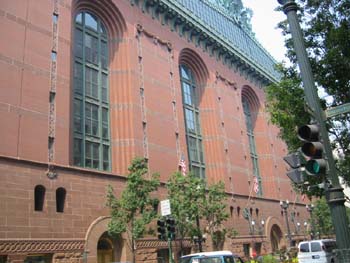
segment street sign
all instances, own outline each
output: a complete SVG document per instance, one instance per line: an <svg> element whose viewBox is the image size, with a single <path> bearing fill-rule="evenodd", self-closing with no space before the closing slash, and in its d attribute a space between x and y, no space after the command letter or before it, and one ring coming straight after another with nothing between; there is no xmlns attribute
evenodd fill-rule
<svg viewBox="0 0 350 263"><path fill-rule="evenodd" d="M342 105L341 105L325 110L326 117L329 118L336 116L341 114L348 113L350 112L350 103L346 103Z"/></svg>
<svg viewBox="0 0 350 263"><path fill-rule="evenodd" d="M166 216L171 214L170 201L169 199L165 199L167 200L163 200L159 203L161 203L161 214L162 216Z"/></svg>

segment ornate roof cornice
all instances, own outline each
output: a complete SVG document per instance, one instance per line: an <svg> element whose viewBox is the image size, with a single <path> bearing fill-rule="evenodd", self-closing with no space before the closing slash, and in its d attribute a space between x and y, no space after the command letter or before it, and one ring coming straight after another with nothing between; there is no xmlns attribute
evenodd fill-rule
<svg viewBox="0 0 350 263"><path fill-rule="evenodd" d="M201 48L219 61L243 75L250 80L264 86L272 82L278 82L280 78L280 74L274 68L276 62L268 52L260 45L252 34L244 29L237 21L228 16L206 0L130 0L131 4L139 7L142 11L151 15L153 19L159 20L161 24L169 26L171 31L177 32L180 36L185 38L190 42Z"/></svg>

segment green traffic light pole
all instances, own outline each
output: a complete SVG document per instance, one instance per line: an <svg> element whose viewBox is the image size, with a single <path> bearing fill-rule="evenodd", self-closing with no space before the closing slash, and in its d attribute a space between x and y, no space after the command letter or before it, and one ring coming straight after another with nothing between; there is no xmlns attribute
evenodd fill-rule
<svg viewBox="0 0 350 263"><path fill-rule="evenodd" d="M321 107L314 80L309 60L307 55L302 32L299 23L297 16L297 11L298 7L294 0L278 0L279 4L283 5L283 11L286 14L292 36L294 47L296 53L302 79L304 86L305 97L309 108L311 109L313 116L319 125L325 151L327 161L329 166L328 177L327 179L331 181L332 187L326 189L326 197L330 208L337 241L339 259L345 260L340 262L350 262L350 232L344 204L345 200L343 190L340 185L329 139L325 123L325 117Z"/></svg>
<svg viewBox="0 0 350 263"><path fill-rule="evenodd" d="M173 258L172 249L172 240L169 236L167 239L168 245L169 255L170 263L175 263Z"/></svg>

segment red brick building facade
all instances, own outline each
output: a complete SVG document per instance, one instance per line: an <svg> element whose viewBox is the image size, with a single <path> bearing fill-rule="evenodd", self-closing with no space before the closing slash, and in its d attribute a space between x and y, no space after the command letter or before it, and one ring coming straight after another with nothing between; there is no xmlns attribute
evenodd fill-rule
<svg viewBox="0 0 350 263"><path fill-rule="evenodd" d="M150 171L160 173L161 182L165 183L171 174L178 169L179 160L184 156L188 167L211 183L224 182L228 198L229 218L226 225L237 230L238 236L226 239L223 248L242 255L249 253L254 245L262 254L278 249L285 244L286 225L279 201L290 199L289 222L294 241L304 237L303 223L308 219L305 205L293 191L286 175L286 166L282 158L287 154L286 146L278 137L278 129L270 124L265 109L264 86L279 79L275 72L269 68L274 62L249 34L237 26L236 43L231 43L198 16L198 7L220 18L228 19L234 27L234 21L205 1L188 1L192 7L175 0L3 0L0 4L0 79L0 262L123 262L132 260L124 239L112 239L106 234L109 212L105 206L107 185L111 184L118 193L122 191L128 166L134 157L140 156L148 158ZM153 235L137 242L137 261L154 262L163 255L166 246ZM196 90L194 104L188 102L192 88ZM166 199L166 189L159 189L159 199ZM259 194L253 191L255 177L259 186ZM244 219L244 211L250 212L250 219ZM189 251L193 245L189 240L185 244ZM193 158L196 154L202 155L197 161ZM260 57L271 64L261 63ZM187 79L192 82L185 89ZM196 132L191 135L191 124ZM211 250L207 241L206 250ZM252 228L251 221L257 222Z"/></svg>

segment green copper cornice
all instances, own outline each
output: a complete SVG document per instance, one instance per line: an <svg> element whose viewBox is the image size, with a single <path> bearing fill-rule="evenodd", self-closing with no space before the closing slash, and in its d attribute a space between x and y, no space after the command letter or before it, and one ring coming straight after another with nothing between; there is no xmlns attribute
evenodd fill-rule
<svg viewBox="0 0 350 263"><path fill-rule="evenodd" d="M258 83L263 86L273 82L278 82L280 78L280 74L274 68L276 62L248 31L244 30L237 21L220 11L212 4L206 0L130 0L132 5L137 5L142 11L151 15L153 19L159 20L162 25L168 25L172 31L176 31L182 37L193 43L226 65L253 81Z"/></svg>

